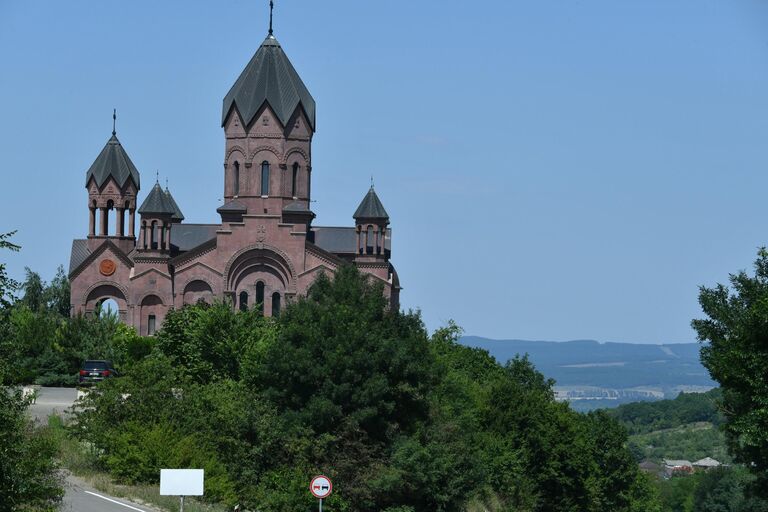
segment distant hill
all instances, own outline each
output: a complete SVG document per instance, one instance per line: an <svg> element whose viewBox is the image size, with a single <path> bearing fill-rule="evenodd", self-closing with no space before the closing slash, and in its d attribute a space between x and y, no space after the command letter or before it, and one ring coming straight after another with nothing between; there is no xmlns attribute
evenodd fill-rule
<svg viewBox="0 0 768 512"><path fill-rule="evenodd" d="M602 343L592 340L579 340L563 342L513 340L495 340L473 336L464 336L459 341L465 345L485 349L502 364L516 355L527 354L538 370L556 381L555 390L559 400L569 400L577 410L589 410L601 407L613 407L624 403L643 400L656 400L676 397L680 391L697 392L706 391L717 386L699 360L699 344L691 343L656 345L606 342Z"/></svg>

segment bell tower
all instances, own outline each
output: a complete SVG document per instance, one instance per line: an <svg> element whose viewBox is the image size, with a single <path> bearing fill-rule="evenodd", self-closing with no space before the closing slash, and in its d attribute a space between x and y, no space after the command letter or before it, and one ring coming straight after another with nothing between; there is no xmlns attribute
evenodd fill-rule
<svg viewBox="0 0 768 512"><path fill-rule="evenodd" d="M243 215L261 215L280 216L283 222L309 225L314 216L310 209L311 187L311 143L315 128L315 101L273 34L270 11L270 28L267 36L225 97L223 104L222 123L225 135L224 176L224 192L225 204L219 209L224 223L241 220Z"/></svg>
<svg viewBox="0 0 768 512"><path fill-rule="evenodd" d="M88 242L92 249L104 239L110 239L128 253L135 245L135 222L136 200L140 187L140 177L139 172L116 136L115 124L117 112L113 112L113 126L112 135L87 172L85 186L88 191L89 225ZM110 217L115 211L114 231L110 232Z"/></svg>
<svg viewBox="0 0 768 512"><path fill-rule="evenodd" d="M390 250L388 242L388 233L389 217L372 184L370 189L359 205L353 216L356 225L357 247L355 260L362 262L381 262L388 261L390 256Z"/></svg>

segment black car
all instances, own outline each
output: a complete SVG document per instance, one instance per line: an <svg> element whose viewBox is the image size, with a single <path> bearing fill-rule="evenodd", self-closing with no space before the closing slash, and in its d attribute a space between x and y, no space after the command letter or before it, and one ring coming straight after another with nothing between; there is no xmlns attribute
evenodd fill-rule
<svg viewBox="0 0 768 512"><path fill-rule="evenodd" d="M83 364L79 373L79 385L89 385L100 382L107 378L116 377L117 373L113 366L111 361L105 360L86 360Z"/></svg>

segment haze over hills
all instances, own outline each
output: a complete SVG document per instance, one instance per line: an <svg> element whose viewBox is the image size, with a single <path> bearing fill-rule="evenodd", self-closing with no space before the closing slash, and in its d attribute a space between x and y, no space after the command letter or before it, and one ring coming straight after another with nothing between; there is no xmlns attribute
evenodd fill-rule
<svg viewBox="0 0 768 512"><path fill-rule="evenodd" d="M681 392L703 392L717 386L699 360L700 343L663 344L657 345L607 342L603 343L592 340L578 340L563 342L517 340L496 340L474 336L464 336L459 341L465 345L485 349L500 362L505 362L516 355L528 354L530 360L544 375L556 381L555 390L558 399L570 401L576 410L588 410L600 407L614 407L626 402L674 398Z"/></svg>

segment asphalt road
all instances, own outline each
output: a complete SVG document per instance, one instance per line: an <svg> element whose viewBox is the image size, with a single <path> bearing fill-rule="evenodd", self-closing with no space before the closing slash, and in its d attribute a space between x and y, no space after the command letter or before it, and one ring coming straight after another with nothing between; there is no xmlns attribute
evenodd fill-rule
<svg viewBox="0 0 768 512"><path fill-rule="evenodd" d="M65 483L65 495L60 511L65 512L155 512L156 509L136 504L124 499L110 496L91 487L84 481L72 475L67 475ZM40 387L38 391L37 399L29 408L30 415L37 423L45 423L51 414L65 415L78 396L78 390L71 388L60 388Z"/></svg>
<svg viewBox="0 0 768 512"><path fill-rule="evenodd" d="M136 504L125 499L112 497L94 489L89 486L83 481L72 475L69 475L66 480L66 493L60 510L63 512L128 512L132 511L137 512L154 512L158 509L151 508L141 505Z"/></svg>
<svg viewBox="0 0 768 512"><path fill-rule="evenodd" d="M65 413L65 410L72 406L78 395L78 391L73 388L64 388L42 387L38 389L38 396L35 402L29 408L30 415L37 421L43 423L47 422L47 417L52 414L57 414L61 415Z"/></svg>

